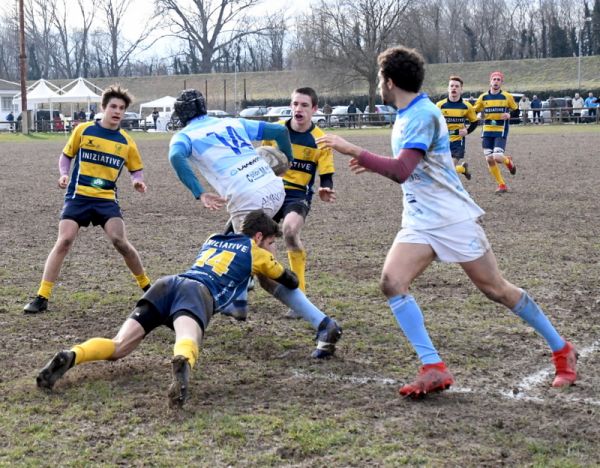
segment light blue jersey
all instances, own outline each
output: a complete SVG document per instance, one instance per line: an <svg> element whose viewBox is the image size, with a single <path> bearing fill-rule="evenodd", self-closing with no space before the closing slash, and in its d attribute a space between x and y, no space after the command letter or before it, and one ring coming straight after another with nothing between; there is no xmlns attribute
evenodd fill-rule
<svg viewBox="0 0 600 468"><path fill-rule="evenodd" d="M221 196L229 199L235 194L246 192L253 192L268 185L277 178L266 161L258 155L251 141L258 141L263 139L263 132L264 122L241 119L201 116L192 120L181 130L172 137L170 144L171 148L178 146L182 148L185 154L190 154L192 160L209 183Z"/></svg>
<svg viewBox="0 0 600 468"><path fill-rule="evenodd" d="M392 131L392 147L394 155L398 155L402 149L416 149L424 151L425 155L410 176L402 185L404 195L403 206L402 227L422 230L442 227L470 219L475 219L484 214L483 210L475 203L463 187L453 164L449 143L449 135L445 119L441 112L425 93L420 93L406 108L400 109Z"/></svg>

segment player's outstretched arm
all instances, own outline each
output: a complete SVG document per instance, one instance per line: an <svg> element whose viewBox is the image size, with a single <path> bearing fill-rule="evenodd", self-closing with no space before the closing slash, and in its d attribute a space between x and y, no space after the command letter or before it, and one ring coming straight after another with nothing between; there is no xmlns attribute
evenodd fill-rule
<svg viewBox="0 0 600 468"><path fill-rule="evenodd" d="M278 147L287 157L289 162L294 161L291 143L288 130L284 125L273 123L269 123L265 122L262 132L263 132L262 136L264 140L272 140L276 141Z"/></svg>

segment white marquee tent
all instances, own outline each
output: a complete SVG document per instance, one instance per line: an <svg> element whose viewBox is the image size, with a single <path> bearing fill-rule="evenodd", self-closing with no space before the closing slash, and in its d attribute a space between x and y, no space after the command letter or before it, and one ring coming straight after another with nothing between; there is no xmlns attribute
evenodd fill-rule
<svg viewBox="0 0 600 468"><path fill-rule="evenodd" d="M174 104L176 98L171 96L164 96L164 97L148 102L141 104L139 114L143 115L142 109L150 109L150 114L155 107L161 112L172 112Z"/></svg>
<svg viewBox="0 0 600 468"><path fill-rule="evenodd" d="M39 104L48 104L52 112L53 107L53 103L58 102L60 88L43 79L40 79L31 86L27 88L27 105L29 110L35 110ZM17 93L13 98L13 105L16 105L17 109L21 112L21 93Z"/></svg>
<svg viewBox="0 0 600 468"><path fill-rule="evenodd" d="M101 89L85 79L80 77L66 85L60 90L62 93L55 102L66 103L71 103L71 115L73 115L73 108L75 103L85 103L89 114L91 103L97 103L101 102L101 95L95 93L92 89L96 89L102 93ZM86 85L90 84L91 88Z"/></svg>

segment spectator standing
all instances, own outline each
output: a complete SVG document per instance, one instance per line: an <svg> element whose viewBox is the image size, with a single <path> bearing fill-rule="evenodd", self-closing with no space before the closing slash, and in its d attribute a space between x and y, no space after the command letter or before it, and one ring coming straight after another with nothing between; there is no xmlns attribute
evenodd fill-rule
<svg viewBox="0 0 600 468"><path fill-rule="evenodd" d="M534 124L538 124L543 123L541 120L541 112L542 104L537 95L533 95L532 100L530 104L533 114L533 116L532 120Z"/></svg>
<svg viewBox="0 0 600 468"><path fill-rule="evenodd" d="M154 108L152 114L152 118L154 123L154 127L156 130L157 126L157 121L159 117L159 112L157 108Z"/></svg>
<svg viewBox="0 0 600 468"><path fill-rule="evenodd" d="M579 93L575 93L575 95L573 99L572 98L573 119L575 123L580 123L582 110L584 106L584 101L582 97L581 97Z"/></svg>
<svg viewBox="0 0 600 468"><path fill-rule="evenodd" d="M9 131L12 132L14 131L14 115L12 111L10 111L8 115L6 117L6 121L9 122Z"/></svg>
<svg viewBox="0 0 600 468"><path fill-rule="evenodd" d="M326 123L327 127L330 127L331 125L331 115L333 111L332 107L328 104L330 103L326 103L323 108L323 113L325 114L326 118Z"/></svg>
<svg viewBox="0 0 600 468"><path fill-rule="evenodd" d="M551 119L551 123L554 123L556 118L557 113L556 104L557 106L556 101L552 95L548 99L548 105L550 113Z"/></svg>
<svg viewBox="0 0 600 468"><path fill-rule="evenodd" d="M356 118L357 108L354 103L352 99L348 106L347 112L348 114L348 128L352 127L356 128Z"/></svg>
<svg viewBox="0 0 600 468"><path fill-rule="evenodd" d="M531 109L531 102L527 96L523 94L523 96L519 102L519 108L521 113L521 117L524 124L528 124L528 114Z"/></svg>
<svg viewBox="0 0 600 468"><path fill-rule="evenodd" d="M79 111L78 117L81 122L87 121L86 120L86 113L83 109Z"/></svg>
<svg viewBox="0 0 600 468"><path fill-rule="evenodd" d="M589 92L587 97L584 102L585 108L589 109L588 110L589 121L592 121L596 119L597 110L598 104L597 100L594 95L593 92Z"/></svg>

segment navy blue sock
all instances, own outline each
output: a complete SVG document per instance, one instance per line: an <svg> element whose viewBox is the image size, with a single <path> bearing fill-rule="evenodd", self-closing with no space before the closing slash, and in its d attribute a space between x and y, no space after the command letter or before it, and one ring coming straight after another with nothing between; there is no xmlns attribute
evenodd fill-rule
<svg viewBox="0 0 600 468"><path fill-rule="evenodd" d="M549 320L545 315L537 303L526 292L522 290L522 295L516 306L511 310L531 326L546 340L553 352L558 351L564 347L566 343L564 339L560 336Z"/></svg>
<svg viewBox="0 0 600 468"><path fill-rule="evenodd" d="M407 338L423 364L433 364L442 362L428 334L424 324L424 318L422 312L412 295L398 295L389 299L388 303L400 327Z"/></svg>

